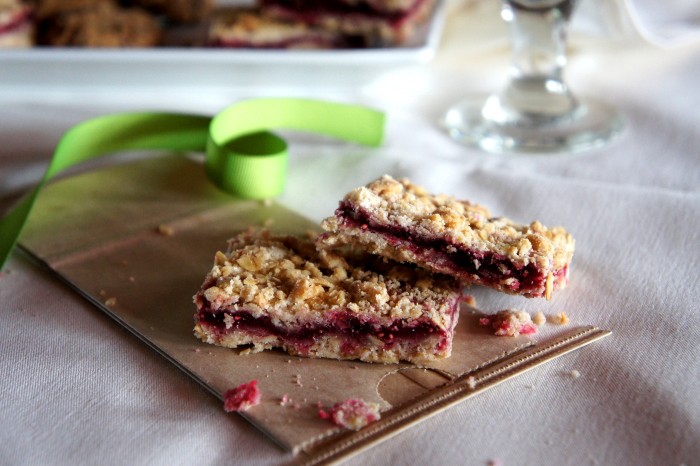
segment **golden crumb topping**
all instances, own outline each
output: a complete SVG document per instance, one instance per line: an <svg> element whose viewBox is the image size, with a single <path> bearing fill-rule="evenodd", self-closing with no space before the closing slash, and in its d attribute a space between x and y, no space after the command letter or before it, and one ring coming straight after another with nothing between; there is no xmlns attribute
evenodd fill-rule
<svg viewBox="0 0 700 466"><path fill-rule="evenodd" d="M492 217L488 209L483 206L442 194L436 195L430 194L423 188L413 184L407 179L396 180L390 176L386 175L347 194L342 201L352 206L353 210L362 212L379 226L407 229L413 236L434 239L443 239L453 244L476 250L493 252L507 257L516 264L527 265L532 262L542 269L558 269L570 263L574 250L574 238L561 227L547 228L537 220L527 225L518 224L504 217ZM334 217L323 221L323 227L330 232L337 232L341 227Z"/></svg>
<svg viewBox="0 0 700 466"><path fill-rule="evenodd" d="M195 298L199 305L214 310L245 310L258 317L264 314L287 324L301 323L320 318L326 312L340 310L361 314L380 319L405 319L428 318L440 327L447 328L451 318L451 309L459 295L456 282L443 277L433 277L427 272L396 264L389 264L372 258L344 257L329 251L317 251L312 240L288 236L274 236L263 230L246 232L230 240L228 253L217 252L213 266L201 291ZM365 261L373 261L370 269Z"/></svg>

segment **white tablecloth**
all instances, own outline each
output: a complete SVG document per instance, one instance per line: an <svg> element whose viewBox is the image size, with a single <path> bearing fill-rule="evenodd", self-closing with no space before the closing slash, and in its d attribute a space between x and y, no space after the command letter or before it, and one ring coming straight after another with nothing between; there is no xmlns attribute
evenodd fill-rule
<svg viewBox="0 0 700 466"><path fill-rule="evenodd" d="M576 93L600 96L623 111L627 130L614 144L576 156L492 156L458 146L444 136L435 123L448 105L468 94L493 90L501 83L508 63L508 48L494 6L452 4L439 51L431 65L403 67L357 85L336 85L332 80L307 86L286 83L283 75L276 86L236 83L227 88L121 88L0 90L0 190L3 210L42 175L58 137L72 125L90 117L113 111L151 109L212 113L239 99L261 95L303 95L371 105L388 112L387 143L377 151L292 135L290 176L281 203L317 221L330 214L346 191L385 173L407 177L431 189L484 203L495 213L526 222L537 218L546 224L564 225L578 240L570 286L548 302L501 296L487 290L474 290L478 303L488 311L513 306L531 311L566 312L574 324L594 324L614 331L611 337L538 368L452 408L348 461L352 464L482 464L500 459L505 465L571 464L654 465L700 464L700 190L700 43L684 41L686 45L662 48L628 34L590 36L583 27L572 35L568 80ZM291 459L237 415L225 414L215 398L95 308L16 252L0 275L1 328L0 365L2 375L0 464L279 464Z"/></svg>

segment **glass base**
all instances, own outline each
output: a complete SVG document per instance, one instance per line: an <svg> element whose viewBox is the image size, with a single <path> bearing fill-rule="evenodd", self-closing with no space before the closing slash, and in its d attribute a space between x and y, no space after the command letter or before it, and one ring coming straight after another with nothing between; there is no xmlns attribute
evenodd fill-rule
<svg viewBox="0 0 700 466"><path fill-rule="evenodd" d="M590 100L580 101L574 111L559 117L538 118L538 115L524 114L520 120L501 121L485 116L484 107L486 99L482 98L477 101L471 100L464 101L449 109L441 123L450 136L459 143L494 153L541 153L548 154L577 152L601 147L619 135L623 127L621 118L615 109L601 102Z"/></svg>

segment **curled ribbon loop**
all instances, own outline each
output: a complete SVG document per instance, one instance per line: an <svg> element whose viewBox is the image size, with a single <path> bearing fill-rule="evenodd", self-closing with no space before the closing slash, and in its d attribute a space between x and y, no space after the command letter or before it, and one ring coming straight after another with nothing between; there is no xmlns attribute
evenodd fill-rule
<svg viewBox="0 0 700 466"><path fill-rule="evenodd" d="M306 99L284 98L249 99L230 106L212 118L205 116L165 113L126 113L106 115L82 122L66 132L57 145L49 166L38 185L12 210L0 220L0 267L6 262L30 213L35 200L43 187L50 179L64 170L80 163L106 155L133 150L206 151L206 171L210 179L221 189L237 197L251 199L264 199L276 197L283 192L287 167L287 143L269 129L286 129L313 132L373 147L381 144L384 128L384 114L366 107Z"/></svg>

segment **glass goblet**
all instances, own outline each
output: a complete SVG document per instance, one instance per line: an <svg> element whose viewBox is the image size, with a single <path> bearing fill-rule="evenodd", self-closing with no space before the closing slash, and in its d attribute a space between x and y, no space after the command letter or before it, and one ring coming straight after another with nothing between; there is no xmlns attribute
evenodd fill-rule
<svg viewBox="0 0 700 466"><path fill-rule="evenodd" d="M478 101L466 100L449 109L441 122L449 135L460 143L496 153L570 153L602 146L619 134L622 128L621 119L615 109L597 100L576 98L562 77L567 60L566 39L569 23L577 0L501 0L501 17L509 26L512 56L508 82L502 90Z"/></svg>

